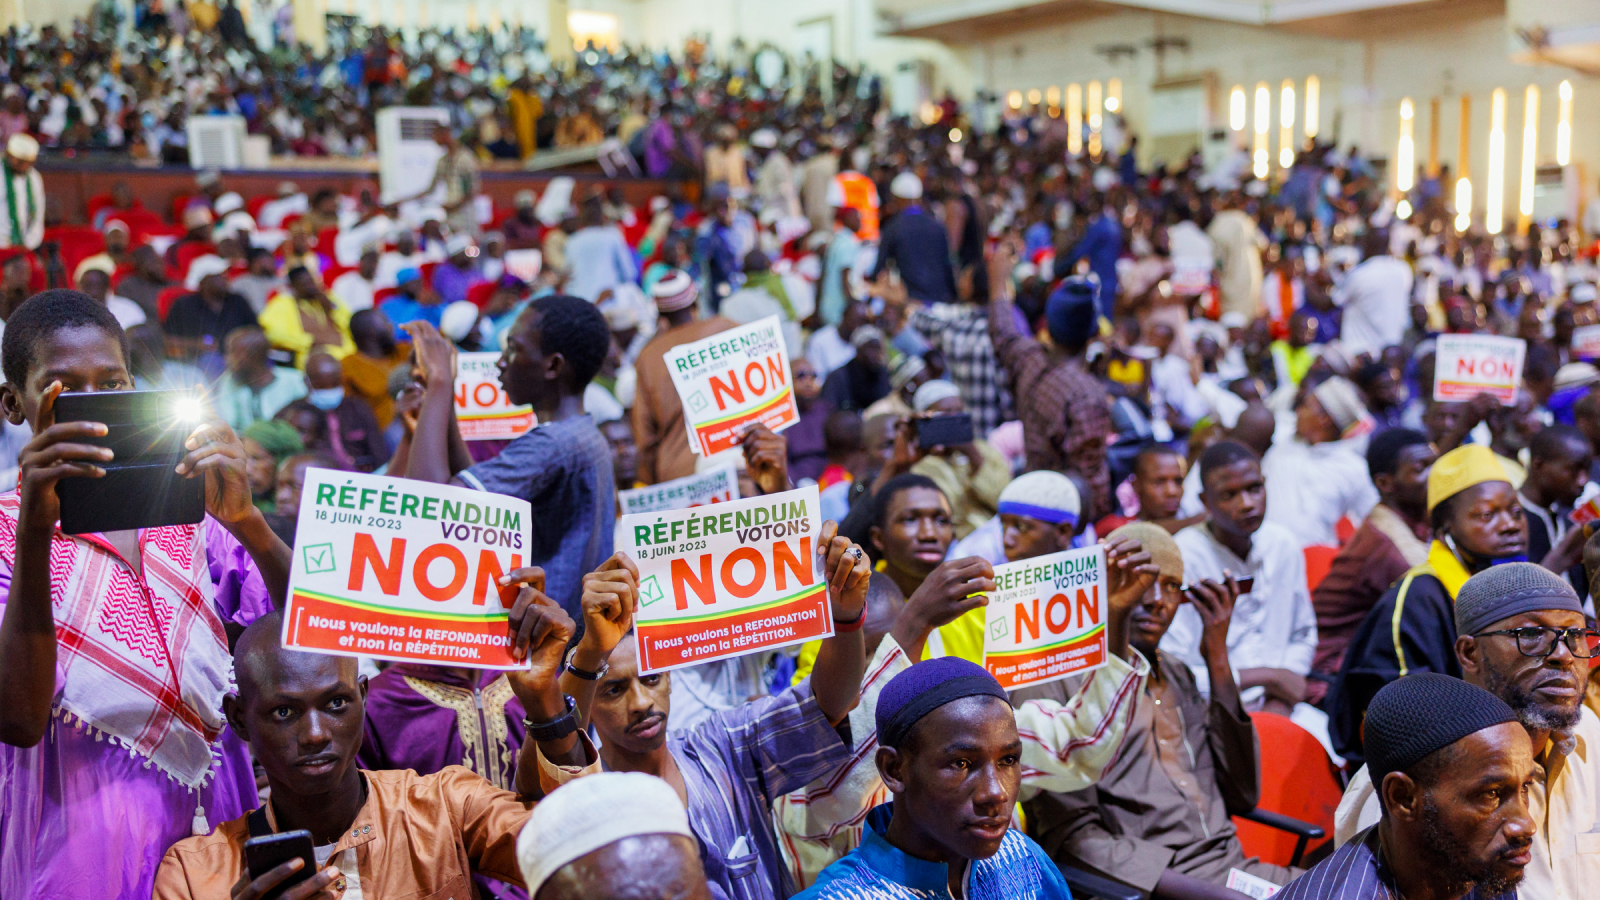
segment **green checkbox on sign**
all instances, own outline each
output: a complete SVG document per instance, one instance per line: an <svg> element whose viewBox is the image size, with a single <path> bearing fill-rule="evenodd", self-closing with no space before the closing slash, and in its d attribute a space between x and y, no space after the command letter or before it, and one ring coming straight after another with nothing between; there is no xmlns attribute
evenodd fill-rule
<svg viewBox="0 0 1600 900"><path fill-rule="evenodd" d="M641 605L646 606L663 599L665 594L656 575L651 575L640 584Z"/></svg>
<svg viewBox="0 0 1600 900"><path fill-rule="evenodd" d="M691 410L697 413L701 412L709 405L709 401L701 391L696 391L689 397L689 403Z"/></svg>
<svg viewBox="0 0 1600 900"><path fill-rule="evenodd" d="M992 640L999 641L1008 635L1008 627L1005 619L999 619L990 624L990 635Z"/></svg>
<svg viewBox="0 0 1600 900"><path fill-rule="evenodd" d="M335 559L334 549L331 542L303 547L304 570L309 574L316 574L336 571L337 567Z"/></svg>

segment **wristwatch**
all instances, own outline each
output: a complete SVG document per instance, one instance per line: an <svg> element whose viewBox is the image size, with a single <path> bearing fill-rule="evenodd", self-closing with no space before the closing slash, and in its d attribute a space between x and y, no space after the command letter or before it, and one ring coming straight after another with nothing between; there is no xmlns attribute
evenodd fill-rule
<svg viewBox="0 0 1600 900"><path fill-rule="evenodd" d="M598 671L588 671L574 666L572 662L576 652L576 647L573 652L569 654L565 663L565 671L580 679L588 681L597 681L604 677L609 670L609 662L603 662Z"/></svg>
<svg viewBox="0 0 1600 900"><path fill-rule="evenodd" d="M574 698L569 695L564 695L565 709L564 713L553 720L546 722L537 722L525 717L524 724L527 739L539 742L558 740L577 731L578 727L575 713L576 705Z"/></svg>

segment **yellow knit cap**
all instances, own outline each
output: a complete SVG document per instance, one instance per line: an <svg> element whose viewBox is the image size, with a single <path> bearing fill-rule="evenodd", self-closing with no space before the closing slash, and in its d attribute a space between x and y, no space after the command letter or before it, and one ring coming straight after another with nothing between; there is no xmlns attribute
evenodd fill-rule
<svg viewBox="0 0 1600 900"><path fill-rule="evenodd" d="M1440 503L1474 485L1496 481L1510 483L1511 479L1492 450L1485 446L1468 444L1458 447L1439 457L1431 467L1427 481L1427 503L1429 514Z"/></svg>
<svg viewBox="0 0 1600 900"><path fill-rule="evenodd" d="M1162 527L1152 522L1136 521L1116 529L1105 537L1106 541L1124 537L1139 541L1145 551L1150 554L1162 577L1169 577L1182 582L1184 578L1184 564L1180 550L1173 537Z"/></svg>

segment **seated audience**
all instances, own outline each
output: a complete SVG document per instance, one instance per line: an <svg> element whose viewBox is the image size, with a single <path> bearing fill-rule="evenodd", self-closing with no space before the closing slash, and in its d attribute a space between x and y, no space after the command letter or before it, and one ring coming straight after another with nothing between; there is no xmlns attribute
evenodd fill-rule
<svg viewBox="0 0 1600 900"><path fill-rule="evenodd" d="M329 294L354 313L374 307L377 286L375 281L380 255L380 248L376 245L368 245L362 249L356 268L341 274L328 286Z"/></svg>
<svg viewBox="0 0 1600 900"><path fill-rule="evenodd" d="M394 326L381 309L366 309L354 312L349 323L354 350L340 361L346 388L368 403L381 427L387 428L394 417L394 399L387 386L393 370L407 365L411 355L410 345L397 342Z"/></svg>
<svg viewBox="0 0 1600 900"><path fill-rule="evenodd" d="M278 277L275 259L270 251L261 247L253 247L246 254L246 270L241 274L234 276L230 282L230 288L245 298L258 316L264 310L269 300L284 288L284 280Z"/></svg>
<svg viewBox="0 0 1600 900"><path fill-rule="evenodd" d="M245 452L247 471L254 505L266 515L276 511L277 473L280 465L291 456L301 453L304 449L297 432L285 422L270 419L255 422L241 432L241 442Z"/></svg>
<svg viewBox="0 0 1600 900"><path fill-rule="evenodd" d="M403 268L396 275L396 293L380 303L378 307L395 326L397 340L404 337L403 327L413 322L422 321L438 328L445 305L438 294L423 281L420 270L415 268Z"/></svg>
<svg viewBox="0 0 1600 900"><path fill-rule="evenodd" d="M204 355L225 353L224 340L234 329L257 326L257 318L246 299L228 288L224 269L206 271L189 293L177 297L162 320L166 334L171 338L179 358L192 361Z"/></svg>
<svg viewBox="0 0 1600 900"><path fill-rule="evenodd" d="M1109 515L1095 524L1097 532L1106 533L1134 521L1156 522L1173 534L1204 520L1205 512L1192 516L1181 516L1180 510L1184 496L1185 480L1188 476L1188 464L1183 454L1169 446L1154 444L1141 450L1134 459L1133 470L1128 482L1137 500L1137 510L1133 516Z"/></svg>

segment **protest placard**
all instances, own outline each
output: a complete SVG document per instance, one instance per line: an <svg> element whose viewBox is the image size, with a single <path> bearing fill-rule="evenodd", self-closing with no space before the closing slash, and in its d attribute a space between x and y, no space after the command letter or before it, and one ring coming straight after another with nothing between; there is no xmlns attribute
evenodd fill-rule
<svg viewBox="0 0 1600 900"><path fill-rule="evenodd" d="M1590 325L1577 328L1573 331L1571 346L1571 357L1576 360L1586 360L1591 361L1600 360L1600 325Z"/></svg>
<svg viewBox="0 0 1600 900"><path fill-rule="evenodd" d="M1444 334L1437 338L1433 396L1436 401L1466 401L1481 393L1488 393L1505 405L1513 404L1521 379L1527 342L1519 338L1474 334Z"/></svg>
<svg viewBox="0 0 1600 900"><path fill-rule="evenodd" d="M511 590L503 600L496 581L525 563L529 502L498 494L398 478L311 468L305 471L282 638L283 646L324 653L486 668L523 668L510 658L507 637Z"/></svg>
<svg viewBox="0 0 1600 900"><path fill-rule="evenodd" d="M618 547L631 555L638 564L640 597L634 619L641 674L733 657L829 636L833 633L830 602L816 546L822 523L816 487L694 508L622 517Z"/></svg>
<svg viewBox="0 0 1600 900"><path fill-rule="evenodd" d="M492 352L465 352L459 354L455 394L456 413L462 437L467 440L513 439L530 430L536 423L532 407L512 405L500 384L497 364L501 354Z"/></svg>
<svg viewBox="0 0 1600 900"><path fill-rule="evenodd" d="M1044 683L1097 668L1106 662L1105 605L1107 601L1106 560L1103 546L1095 545L994 567L996 590L990 594L985 611L985 668L1008 690Z"/></svg>
<svg viewBox="0 0 1600 900"><path fill-rule="evenodd" d="M737 474L733 464L723 464L704 472L642 488L617 491L621 515L627 515L688 508L740 499Z"/></svg>
<svg viewBox="0 0 1600 900"><path fill-rule="evenodd" d="M736 447L746 424L760 421L777 433L798 421L799 415L793 396L789 361L779 319L773 316L668 350L664 359L681 400L691 449L700 456L712 456Z"/></svg>

